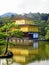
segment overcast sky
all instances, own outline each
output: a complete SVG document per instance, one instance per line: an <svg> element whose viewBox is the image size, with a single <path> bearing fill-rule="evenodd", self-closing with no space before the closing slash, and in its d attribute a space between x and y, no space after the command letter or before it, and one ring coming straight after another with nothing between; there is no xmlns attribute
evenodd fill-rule
<svg viewBox="0 0 49 65"><path fill-rule="evenodd" d="M49 13L49 0L0 0L0 15L1 15L8 12L18 13L19 14L32 12L33 13L37 12L44 13Z"/></svg>

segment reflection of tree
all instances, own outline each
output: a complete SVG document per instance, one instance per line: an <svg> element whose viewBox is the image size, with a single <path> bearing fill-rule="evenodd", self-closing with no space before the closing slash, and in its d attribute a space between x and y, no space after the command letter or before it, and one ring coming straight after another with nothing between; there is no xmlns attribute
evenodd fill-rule
<svg viewBox="0 0 49 65"><path fill-rule="evenodd" d="M8 62L7 58L6 61L7 65L9 65Z"/></svg>
<svg viewBox="0 0 49 65"><path fill-rule="evenodd" d="M22 64L17 64L16 61L15 63L13 59L6 59L6 65L20 65Z"/></svg>
<svg viewBox="0 0 49 65"><path fill-rule="evenodd" d="M14 61L13 58L8 58L10 59L0 59L0 65L26 65L26 63L19 64Z"/></svg>
<svg viewBox="0 0 49 65"><path fill-rule="evenodd" d="M13 60L11 59L6 59L6 63L7 65L11 65L13 62Z"/></svg>
<svg viewBox="0 0 49 65"><path fill-rule="evenodd" d="M12 63L12 61L10 61L10 59L0 59L0 65L11 65ZM12 59L11 59L11 60L12 60Z"/></svg>

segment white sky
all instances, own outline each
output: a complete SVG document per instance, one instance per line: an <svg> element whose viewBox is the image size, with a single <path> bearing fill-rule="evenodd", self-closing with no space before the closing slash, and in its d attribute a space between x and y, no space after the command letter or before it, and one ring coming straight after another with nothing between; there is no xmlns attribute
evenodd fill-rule
<svg viewBox="0 0 49 65"><path fill-rule="evenodd" d="M19 14L32 12L33 13L37 12L44 13L49 13L49 0L0 0L0 15L1 15L8 12L18 13Z"/></svg>

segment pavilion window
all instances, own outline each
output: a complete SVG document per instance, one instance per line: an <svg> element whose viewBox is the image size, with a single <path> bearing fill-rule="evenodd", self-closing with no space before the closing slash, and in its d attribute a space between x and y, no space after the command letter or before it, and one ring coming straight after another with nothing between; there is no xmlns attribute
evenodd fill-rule
<svg viewBox="0 0 49 65"><path fill-rule="evenodd" d="M33 38L38 38L38 33L33 33Z"/></svg>

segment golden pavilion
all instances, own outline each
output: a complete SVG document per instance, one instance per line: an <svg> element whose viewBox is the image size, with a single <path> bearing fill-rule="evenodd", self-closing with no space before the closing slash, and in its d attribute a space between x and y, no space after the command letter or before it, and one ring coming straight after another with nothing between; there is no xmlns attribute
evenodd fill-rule
<svg viewBox="0 0 49 65"><path fill-rule="evenodd" d="M19 26L19 28L24 34L24 38L33 39L38 39L38 34L39 30L38 26L34 24L34 22L32 18L22 17L17 18L13 19L15 24Z"/></svg>

